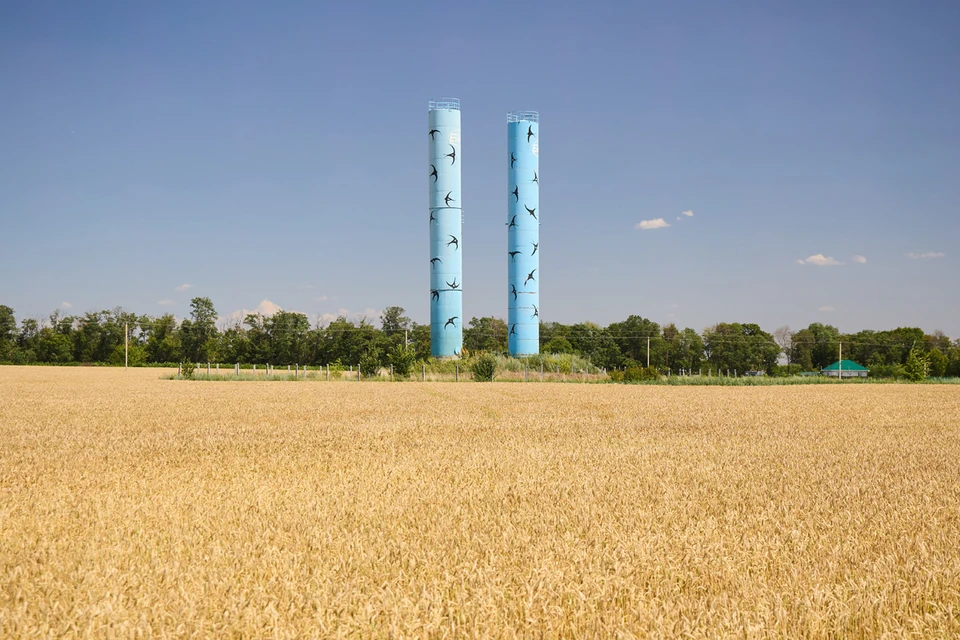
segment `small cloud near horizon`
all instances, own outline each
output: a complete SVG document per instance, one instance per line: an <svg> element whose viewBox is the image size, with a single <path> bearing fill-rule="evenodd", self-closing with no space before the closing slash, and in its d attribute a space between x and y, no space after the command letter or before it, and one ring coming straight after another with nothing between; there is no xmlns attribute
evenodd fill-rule
<svg viewBox="0 0 960 640"><path fill-rule="evenodd" d="M169 299L165 299L157 301L157 304L164 306L175 306L176 304L175 302Z"/></svg>
<svg viewBox="0 0 960 640"><path fill-rule="evenodd" d="M838 266L844 264L831 257L825 256L822 254L814 254L805 259L798 259L796 264L809 264L817 266Z"/></svg>
<svg viewBox="0 0 960 640"><path fill-rule="evenodd" d="M818 307L818 311L823 312L830 312L835 311L835 307L828 305L824 306Z"/></svg>
<svg viewBox="0 0 960 640"><path fill-rule="evenodd" d="M60 307L66 309L71 309L73 306L70 302L66 301L62 301Z"/></svg>
<svg viewBox="0 0 960 640"><path fill-rule="evenodd" d="M866 264L867 260L864 256L860 255L855 255L852 257L852 261L856 263L862 264Z"/></svg>
<svg viewBox="0 0 960 640"><path fill-rule="evenodd" d="M185 291L193 287L194 285L185 283L180 285L176 287L175 288L176 291Z"/></svg>
<svg viewBox="0 0 960 640"><path fill-rule="evenodd" d="M942 258L947 255L943 252L924 252L918 253L914 252L910 252L903 255L909 258L915 260L931 259Z"/></svg>
<svg viewBox="0 0 960 640"><path fill-rule="evenodd" d="M328 300L328 296L324 295L321 296L313 299L313 300L319 302L327 301Z"/></svg>
<svg viewBox="0 0 960 640"><path fill-rule="evenodd" d="M671 225L665 221L662 217L650 220L644 220L635 225L635 229L642 230L651 230L668 227Z"/></svg>
<svg viewBox="0 0 960 640"><path fill-rule="evenodd" d="M692 217L694 216L694 214L692 210L686 210L688 211L683 211L682 214L683 216Z"/></svg>

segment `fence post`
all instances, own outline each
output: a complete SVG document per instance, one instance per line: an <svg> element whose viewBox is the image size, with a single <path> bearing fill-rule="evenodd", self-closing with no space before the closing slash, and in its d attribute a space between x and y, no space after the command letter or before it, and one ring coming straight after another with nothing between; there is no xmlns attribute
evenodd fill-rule
<svg viewBox="0 0 960 640"><path fill-rule="evenodd" d="M207 374L209 378L211 371L210 362L207 362Z"/></svg>
<svg viewBox="0 0 960 640"><path fill-rule="evenodd" d="M360 366L358 363L357 370L357 379L359 383L361 380L361 373Z"/></svg>
<svg viewBox="0 0 960 640"><path fill-rule="evenodd" d="M543 382L544 380L544 365L545 364L541 363L540 370L540 381Z"/></svg>
<svg viewBox="0 0 960 640"><path fill-rule="evenodd" d="M329 362L326 366L326 381L329 381L330 377L330 375Z"/></svg>
<svg viewBox="0 0 960 640"><path fill-rule="evenodd" d="M240 369L239 362L235 363L235 375L239 377Z"/></svg>
<svg viewBox="0 0 960 640"><path fill-rule="evenodd" d="M392 363L390 366L390 376L392 382L394 378L394 366Z"/></svg>
<svg viewBox="0 0 960 640"><path fill-rule="evenodd" d="M525 364L524 366L525 382L528 382L529 380L528 370L528 366Z"/></svg>
<svg viewBox="0 0 960 640"><path fill-rule="evenodd" d="M422 364L422 377L421 381L424 382L425 382L425 364Z"/></svg>
<svg viewBox="0 0 960 640"><path fill-rule="evenodd" d="M178 363L178 372L177 377L180 378L182 374L182 362L180 363Z"/></svg>
<svg viewBox="0 0 960 640"><path fill-rule="evenodd" d="M455 365L455 381L458 382L459 380L459 365L457 362Z"/></svg>

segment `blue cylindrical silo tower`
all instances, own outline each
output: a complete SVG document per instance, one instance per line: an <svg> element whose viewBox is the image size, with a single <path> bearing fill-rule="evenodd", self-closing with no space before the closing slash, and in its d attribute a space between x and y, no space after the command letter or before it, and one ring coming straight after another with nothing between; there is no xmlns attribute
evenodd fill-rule
<svg viewBox="0 0 960 640"><path fill-rule="evenodd" d="M507 152L508 176L508 213L507 217L508 245L508 347L511 355L530 355L539 353L539 284L540 280L539 261L539 228L540 224L539 191L539 114L534 111L514 111L507 114L508 147Z"/></svg>
<svg viewBox="0 0 960 640"><path fill-rule="evenodd" d="M462 347L462 249L461 155L460 130L461 123L459 99L444 98L428 102L428 175L430 247L430 293L431 349L433 357L450 357L459 355Z"/></svg>

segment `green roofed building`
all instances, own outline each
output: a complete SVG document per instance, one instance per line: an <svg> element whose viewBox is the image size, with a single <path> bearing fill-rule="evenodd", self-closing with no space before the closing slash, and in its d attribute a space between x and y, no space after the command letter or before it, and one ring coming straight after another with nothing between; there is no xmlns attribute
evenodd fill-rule
<svg viewBox="0 0 960 640"><path fill-rule="evenodd" d="M845 378L867 377L868 373L868 369L850 360L840 360L822 369L821 373L826 376Z"/></svg>

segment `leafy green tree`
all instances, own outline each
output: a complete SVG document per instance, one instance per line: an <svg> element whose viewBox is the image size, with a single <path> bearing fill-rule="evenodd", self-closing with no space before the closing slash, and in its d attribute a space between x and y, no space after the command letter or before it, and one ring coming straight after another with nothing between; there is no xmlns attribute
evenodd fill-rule
<svg viewBox="0 0 960 640"><path fill-rule="evenodd" d="M227 328L219 332L217 350L221 360L230 363L248 363L252 361L249 359L250 341L245 331L238 321L233 321Z"/></svg>
<svg viewBox="0 0 960 640"><path fill-rule="evenodd" d="M152 322L146 330L146 338L145 345L146 357L150 362L159 363L172 363L180 361L182 356L181 341L175 318L172 314L165 314Z"/></svg>
<svg viewBox="0 0 960 640"><path fill-rule="evenodd" d="M624 321L610 324L607 328L607 332L616 343L622 355L631 361L645 365L647 361L647 348L649 337L650 359L651 366L660 367L669 367L667 349L660 326L651 320L635 315L631 315Z"/></svg>
<svg viewBox="0 0 960 640"><path fill-rule="evenodd" d="M306 363L307 357L307 340L309 329L309 322L305 314L281 311L263 320L263 326L268 342L268 350L267 359L271 364L282 365L301 363Z"/></svg>
<svg viewBox="0 0 960 640"><path fill-rule="evenodd" d="M73 346L69 337L56 331L49 327L42 328L36 337L34 348L37 360L40 362L55 363L64 363L72 361L72 350Z"/></svg>
<svg viewBox="0 0 960 640"><path fill-rule="evenodd" d="M414 324L411 330L410 335L411 347L415 354L417 360L426 361L431 355L431 331L429 325Z"/></svg>
<svg viewBox="0 0 960 640"><path fill-rule="evenodd" d="M213 355L211 351L216 343L215 339L217 332L216 323L217 313L211 300L206 297L196 297L191 300L191 311L190 318L183 320L180 326L184 357L195 362L202 362L209 361Z"/></svg>
<svg viewBox="0 0 960 640"><path fill-rule="evenodd" d="M13 309L5 305L0 305L0 361L11 361L13 358L13 352L16 347L17 333L17 325Z"/></svg>
<svg viewBox="0 0 960 640"><path fill-rule="evenodd" d="M712 367L722 371L729 369L740 372L752 370L772 371L780 351L778 346L771 335L761 330L757 324L721 323L705 330L703 336L705 353L709 363Z"/></svg>
<svg viewBox="0 0 960 640"><path fill-rule="evenodd" d="M382 365L382 355L378 349L373 348L359 357L358 366L362 376L368 378L378 376Z"/></svg>
<svg viewBox="0 0 960 640"><path fill-rule="evenodd" d="M573 345L563 336L556 336L552 338L541 347L541 352L547 354L574 353Z"/></svg>
<svg viewBox="0 0 960 640"><path fill-rule="evenodd" d="M813 343L811 346L811 355L813 368L817 370L821 369L837 361L839 348L839 332L837 328L830 325L825 325L821 323L812 323L807 327L807 331L812 335Z"/></svg>
<svg viewBox="0 0 960 640"><path fill-rule="evenodd" d="M463 346L467 348L468 352L475 352L485 351L491 353L505 353L508 349L508 326L502 318L488 317L477 318L473 316L463 332Z"/></svg>
<svg viewBox="0 0 960 640"><path fill-rule="evenodd" d="M946 369L946 375L953 377L960 377L960 338L954 344L947 352L948 361Z"/></svg>
<svg viewBox="0 0 960 640"><path fill-rule="evenodd" d="M401 344L396 344L390 351L388 355L389 361L393 368L393 372L395 376L401 379L407 378L410 374L415 361L415 354L413 350Z"/></svg>
<svg viewBox="0 0 960 640"><path fill-rule="evenodd" d="M391 337L398 336L409 330L411 325L411 320L404 315L405 311L404 308L397 306L388 306L382 313L380 317L381 321L381 329L386 336Z"/></svg>
<svg viewBox="0 0 960 640"><path fill-rule="evenodd" d="M473 373L473 380L480 382L489 382L494 380L497 370L497 359L489 352L480 355L472 360L471 369Z"/></svg>
<svg viewBox="0 0 960 640"><path fill-rule="evenodd" d="M942 377L946 375L947 368L949 360L947 356L938 348L932 348L926 355L929 365L929 374L934 377Z"/></svg>
<svg viewBox="0 0 960 640"><path fill-rule="evenodd" d="M923 380L928 376L929 364L926 354L923 354L919 348L915 347L910 350L904 367L907 378L912 381L919 381Z"/></svg>

